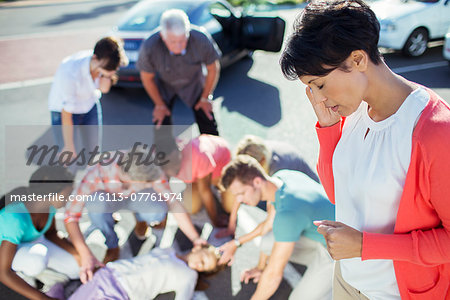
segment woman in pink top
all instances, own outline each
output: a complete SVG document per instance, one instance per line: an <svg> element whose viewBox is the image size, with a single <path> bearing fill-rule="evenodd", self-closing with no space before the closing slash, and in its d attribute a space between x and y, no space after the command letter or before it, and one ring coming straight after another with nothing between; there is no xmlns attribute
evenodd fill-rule
<svg viewBox="0 0 450 300"><path fill-rule="evenodd" d="M291 79L299 79L307 86L306 93L318 118L317 130L320 144L318 172L325 189L336 210L336 222L324 220L314 222L327 241L328 250L336 262L333 299L450 299L450 186L447 178L450 173L450 161L448 157L450 146L450 107L432 91L407 80L391 71L384 62L377 48L380 25L373 11L361 0L336 1L312 0L294 25L294 31L282 55L281 64L284 75Z"/></svg>
<svg viewBox="0 0 450 300"><path fill-rule="evenodd" d="M196 213L204 206L212 222L217 226L221 227L226 226L227 221L226 217L218 217L212 186L217 186L220 180L222 168L231 160L231 153L227 141L220 137L206 134L202 134L188 142L180 151L174 143L169 152L169 163L161 167L169 177L175 177L189 184L183 196L185 202L192 207L189 207L192 213ZM224 208L228 213L231 209L232 202L227 193L222 193L222 203Z"/></svg>

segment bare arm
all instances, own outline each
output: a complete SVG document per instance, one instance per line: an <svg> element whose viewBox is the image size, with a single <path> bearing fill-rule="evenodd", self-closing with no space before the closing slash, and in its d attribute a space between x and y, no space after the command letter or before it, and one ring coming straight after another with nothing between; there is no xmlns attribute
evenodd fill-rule
<svg viewBox="0 0 450 300"><path fill-rule="evenodd" d="M81 262L80 275L80 280L84 283L92 279L94 270L96 267L103 266L94 256L86 244L83 236L79 227L78 222L70 222L65 224L66 229L69 234L72 243L75 248L79 254Z"/></svg>
<svg viewBox="0 0 450 300"><path fill-rule="evenodd" d="M155 74L146 72L141 70L140 74L141 80L143 84L144 88L151 99L155 105L153 112L153 122L157 122L157 128L161 125L165 117L170 115L170 112L163 100L160 93L158 88L155 82Z"/></svg>
<svg viewBox="0 0 450 300"><path fill-rule="evenodd" d="M197 103L194 108L197 110L202 109L208 118L211 120L213 119L212 112L213 111L212 107L212 103L208 99L208 95L212 94L219 79L220 69L220 65L218 59L212 63L206 66L207 70L207 75L205 79L205 84L200 99Z"/></svg>
<svg viewBox="0 0 450 300"><path fill-rule="evenodd" d="M273 222L275 215L276 211L272 204L267 203L268 214L265 220L258 225L253 231L243 236L239 237L238 241L242 244L246 243L259 236L265 235L267 233L272 230ZM235 241L230 241L221 246L220 249L223 253L220 260L219 259L219 264L224 264L230 261L230 265L232 263L232 259L237 249L237 247L234 242Z"/></svg>
<svg viewBox="0 0 450 300"><path fill-rule="evenodd" d="M258 283L260 279L261 275L265 268L266 267L269 256L263 252L260 252L260 256L259 261L257 266L251 269L242 272L240 280L241 282L245 282L247 284L251 279L252 281L252 278L254 283Z"/></svg>
<svg viewBox="0 0 450 300"><path fill-rule="evenodd" d="M47 232L45 233L45 237L50 241L68 252L74 256L80 266L81 262L80 257L77 251L73 245L67 239L58 237L56 228L55 223L55 219L53 219L51 226Z"/></svg>
<svg viewBox="0 0 450 300"><path fill-rule="evenodd" d="M69 151L75 154L74 135L73 121L72 117L72 113L68 112L63 109L61 113L62 129L63 138L64 142L64 150L62 151Z"/></svg>
<svg viewBox="0 0 450 300"><path fill-rule="evenodd" d="M110 90L113 84L113 77L106 76L100 75L99 82L99 90L104 94L108 93Z"/></svg>
<svg viewBox="0 0 450 300"><path fill-rule="evenodd" d="M9 242L10 241L2 240L0 247L0 281L8 287L29 299L35 299L39 300L44 299L52 299L47 296L26 283L23 279L18 276L11 268L14 257L17 249L17 245Z"/></svg>
<svg viewBox="0 0 450 300"><path fill-rule="evenodd" d="M283 277L283 272L286 265L293 251L296 242L275 242L272 251L267 267L264 270L259 281L257 288L251 299L253 300L262 299L269 299L276 291L280 284Z"/></svg>
<svg viewBox="0 0 450 300"><path fill-rule="evenodd" d="M203 204L205 207L207 211L208 215L216 227L217 225L217 212L216 205L213 193L211 189L211 174L208 174L208 175L204 177L199 179L196 181L198 189L199 194Z"/></svg>
<svg viewBox="0 0 450 300"><path fill-rule="evenodd" d="M155 73L149 73L141 70L140 74L141 80L143 84L144 88L151 99L154 102L155 106L162 105L166 106L165 105L158 88L155 82Z"/></svg>
<svg viewBox="0 0 450 300"><path fill-rule="evenodd" d="M207 70L207 75L205 79L205 83L203 91L201 95L202 98L208 98L209 95L212 94L218 82L220 75L220 65L219 60L217 60L212 63L206 66Z"/></svg>
<svg viewBox="0 0 450 300"><path fill-rule="evenodd" d="M235 230L236 230L237 220L237 215L239 208L241 204L239 201L235 200L233 203L232 210L230 214L228 228L228 230L234 234Z"/></svg>
<svg viewBox="0 0 450 300"><path fill-rule="evenodd" d="M268 212L266 219L261 223L251 232L239 238L239 242L242 244L246 243L251 240L259 236L262 236L266 234L270 231L272 230L273 223L276 211L272 204L271 205L268 201L267 206L267 214Z"/></svg>
<svg viewBox="0 0 450 300"><path fill-rule="evenodd" d="M198 244L206 244L206 241L200 239L199 234L193 224L189 215L185 210L183 206L177 201L173 201L169 203L170 209L173 213L173 217L174 216L181 231L192 241L195 246Z"/></svg>

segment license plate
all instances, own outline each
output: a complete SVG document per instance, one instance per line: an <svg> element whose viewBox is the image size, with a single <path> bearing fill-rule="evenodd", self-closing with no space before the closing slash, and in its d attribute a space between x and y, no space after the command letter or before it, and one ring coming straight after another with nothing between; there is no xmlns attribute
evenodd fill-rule
<svg viewBox="0 0 450 300"><path fill-rule="evenodd" d="M137 51L125 51L126 55L128 58L130 62L136 62L138 60L139 52Z"/></svg>

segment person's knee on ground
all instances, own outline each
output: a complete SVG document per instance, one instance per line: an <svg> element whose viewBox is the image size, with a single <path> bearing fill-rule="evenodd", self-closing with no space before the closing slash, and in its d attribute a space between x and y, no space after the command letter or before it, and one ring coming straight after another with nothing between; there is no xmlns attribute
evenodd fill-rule
<svg viewBox="0 0 450 300"><path fill-rule="evenodd" d="M163 210L158 212L140 213L135 213L136 223L135 227L134 232L138 238L146 238L148 230L149 227L157 229L164 229L166 224L167 219L168 207L166 206Z"/></svg>
<svg viewBox="0 0 450 300"><path fill-rule="evenodd" d="M104 257L103 262L105 264L109 262L115 261L115 260L119 259L120 255L120 248L118 247L114 248L108 248L106 252Z"/></svg>
<svg viewBox="0 0 450 300"><path fill-rule="evenodd" d="M140 221L136 220L136 224L134 228L134 232L137 237L140 238L144 238L148 229L148 225L146 221Z"/></svg>
<svg viewBox="0 0 450 300"><path fill-rule="evenodd" d="M165 229L167 221L167 217L159 223L151 226L152 229Z"/></svg>

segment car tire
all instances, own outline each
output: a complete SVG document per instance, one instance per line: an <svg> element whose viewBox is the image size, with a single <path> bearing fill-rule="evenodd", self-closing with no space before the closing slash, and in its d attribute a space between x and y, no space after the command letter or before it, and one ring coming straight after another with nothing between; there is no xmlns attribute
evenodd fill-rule
<svg viewBox="0 0 450 300"><path fill-rule="evenodd" d="M422 28L416 28L411 34L408 38L403 48L403 53L407 56L413 57L417 57L423 55L427 49L428 39L428 32L426 29Z"/></svg>

